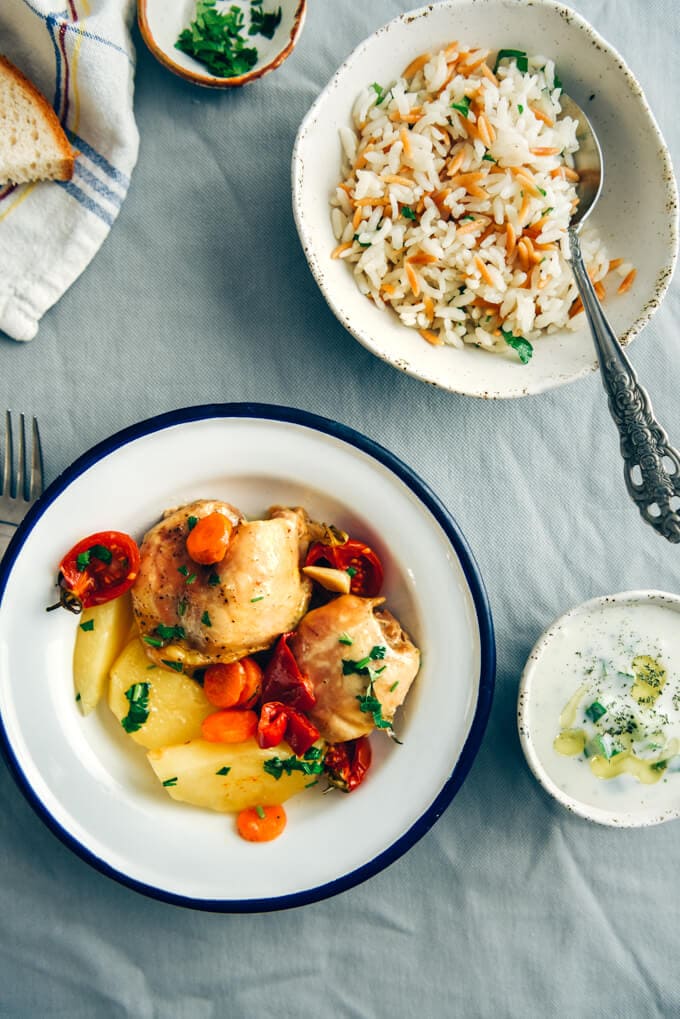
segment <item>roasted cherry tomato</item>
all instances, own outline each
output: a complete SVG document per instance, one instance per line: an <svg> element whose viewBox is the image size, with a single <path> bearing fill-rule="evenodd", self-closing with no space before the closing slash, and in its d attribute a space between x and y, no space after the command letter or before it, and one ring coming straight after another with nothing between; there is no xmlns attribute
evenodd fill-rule
<svg viewBox="0 0 680 1019"><path fill-rule="evenodd" d="M281 635L271 659L265 669L262 687L262 702L279 701L303 711L307 711L313 707L316 701L311 682L301 671L288 645L288 640L294 636L294 632L288 632Z"/></svg>
<svg viewBox="0 0 680 1019"><path fill-rule="evenodd" d="M377 555L370 547L359 541L349 539L342 544L331 545L315 542L310 546L305 562L306 566L318 565L330 567L350 573L351 579L350 590L352 594L365 597L374 597L379 593L383 582L383 568Z"/></svg>
<svg viewBox="0 0 680 1019"><path fill-rule="evenodd" d="M365 736L355 740L331 745L326 754L324 764L325 770L330 783L346 792L351 792L363 781L371 762L371 749L369 739Z"/></svg>
<svg viewBox="0 0 680 1019"><path fill-rule="evenodd" d="M257 732L258 745L262 748L268 748L276 746L285 739L289 744L296 755L301 756L319 739L320 733L304 714L289 705L276 701L269 701L262 706Z"/></svg>
<svg viewBox="0 0 680 1019"><path fill-rule="evenodd" d="M71 548L59 565L60 602L51 608L62 606L75 613L80 613L83 608L99 605L119 597L131 588L138 574L141 555L135 542L129 535L115 531L97 532L83 539Z"/></svg>

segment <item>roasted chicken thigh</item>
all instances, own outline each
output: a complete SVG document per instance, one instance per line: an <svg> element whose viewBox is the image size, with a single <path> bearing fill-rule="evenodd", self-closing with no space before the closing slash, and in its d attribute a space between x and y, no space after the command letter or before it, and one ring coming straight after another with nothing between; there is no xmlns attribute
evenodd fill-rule
<svg viewBox="0 0 680 1019"><path fill-rule="evenodd" d="M139 575L132 590L134 613L149 657L157 663L179 662L188 671L217 662L227 663L269 647L280 634L295 627L308 606L312 583L300 573L300 561L307 548L307 519L305 511L274 506L267 519L247 521L237 509L224 502L201 500L171 511L143 537ZM223 560L213 565L200 565L192 561L185 548L191 519L218 512L226 516L234 528Z"/></svg>
<svg viewBox="0 0 680 1019"><path fill-rule="evenodd" d="M419 669L420 653L390 611L376 609L384 602L384 598L363 598L351 595L343 595L306 614L289 644L300 668L310 679L317 703L307 712L325 739L333 743L351 740L370 733L374 728L374 717L371 711L362 711L359 698L365 695L372 676L372 693L380 703L381 717L390 723L398 707L402 704ZM351 666L365 660L366 664L355 671Z"/></svg>

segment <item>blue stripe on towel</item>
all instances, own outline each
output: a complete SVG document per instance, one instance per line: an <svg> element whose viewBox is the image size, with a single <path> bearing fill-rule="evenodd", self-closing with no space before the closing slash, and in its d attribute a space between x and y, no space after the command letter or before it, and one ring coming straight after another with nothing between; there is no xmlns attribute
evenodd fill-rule
<svg viewBox="0 0 680 1019"><path fill-rule="evenodd" d="M131 55L122 47L110 40L82 28L76 23L66 22L66 30L74 33L102 44L124 55L131 64L134 63ZM30 10L44 21L52 19L61 18L67 19L69 15L67 9L58 14L53 13L46 15L38 9L28 0L21 0Z"/></svg>
<svg viewBox="0 0 680 1019"><path fill-rule="evenodd" d="M61 15L51 14L44 18L50 39L54 50L55 58L55 95L53 103L53 107L58 117L61 107L61 54L55 36L54 29L57 24L57 18ZM28 5L35 13L39 14L29 3Z"/></svg>
<svg viewBox="0 0 680 1019"><path fill-rule="evenodd" d="M66 132L73 145L77 148L95 164L108 174L110 178L126 190L130 183L129 177L115 167L102 155L83 139L66 127Z"/></svg>
<svg viewBox="0 0 680 1019"><path fill-rule="evenodd" d="M103 221L110 227L112 226L115 216L96 202L78 187L70 181L66 182L57 182L62 188L85 208Z"/></svg>
<svg viewBox="0 0 680 1019"><path fill-rule="evenodd" d="M114 191L96 177L88 168L83 165L82 161L78 160L75 165L75 175L80 177L91 188L117 208L122 204L123 198L120 194Z"/></svg>

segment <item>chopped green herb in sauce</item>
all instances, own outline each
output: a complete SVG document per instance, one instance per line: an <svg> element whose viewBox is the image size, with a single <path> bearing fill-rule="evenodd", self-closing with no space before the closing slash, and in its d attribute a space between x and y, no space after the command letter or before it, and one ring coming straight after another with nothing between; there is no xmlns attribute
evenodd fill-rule
<svg viewBox="0 0 680 1019"><path fill-rule="evenodd" d="M91 619L79 624L80 629L85 632L94 631L95 623L94 619Z"/></svg>
<svg viewBox="0 0 680 1019"><path fill-rule="evenodd" d="M125 691L125 696L129 703L129 707L127 715L121 719L121 724L127 733L137 732L146 723L149 713L148 697L150 686L149 682L137 682Z"/></svg>

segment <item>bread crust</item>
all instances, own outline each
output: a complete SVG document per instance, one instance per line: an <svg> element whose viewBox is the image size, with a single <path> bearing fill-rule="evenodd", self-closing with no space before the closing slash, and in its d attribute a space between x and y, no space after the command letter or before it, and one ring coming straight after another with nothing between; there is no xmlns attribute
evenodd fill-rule
<svg viewBox="0 0 680 1019"><path fill-rule="evenodd" d="M13 79L15 83L21 90L28 101L39 110L45 127L49 131L61 157L57 165L56 171L50 172L49 179L67 181L72 178L77 153L73 150L54 110L48 101L35 85L13 64L4 56L0 53L0 76L7 76ZM45 178L36 175L36 180ZM2 175L0 170L0 180Z"/></svg>

